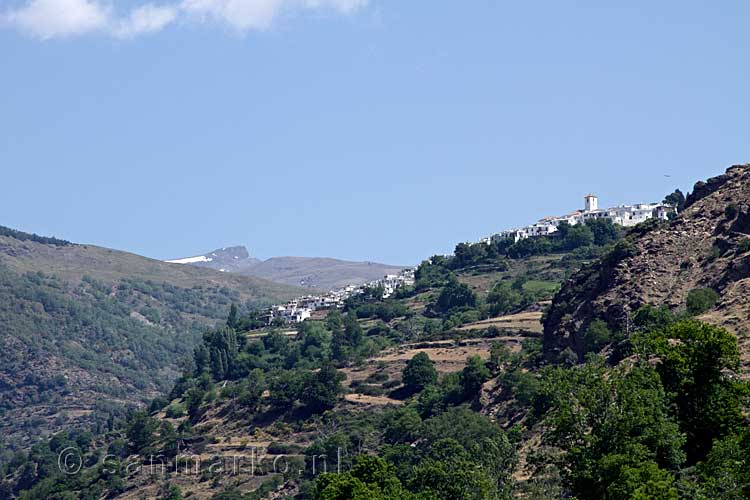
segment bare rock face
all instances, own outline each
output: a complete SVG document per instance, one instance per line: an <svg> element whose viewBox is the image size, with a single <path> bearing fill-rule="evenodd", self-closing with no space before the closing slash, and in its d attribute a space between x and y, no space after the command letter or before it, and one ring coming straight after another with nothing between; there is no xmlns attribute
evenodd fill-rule
<svg viewBox="0 0 750 500"><path fill-rule="evenodd" d="M670 223L651 221L635 228L612 254L582 269L566 282L554 300L545 320L545 350L551 357L568 347L583 356L582 336L591 322L597 319L604 320L613 329L629 333L629 315L643 305L667 306L676 311L684 308L688 293L695 288L712 288L721 295L715 309L700 317L706 321L726 328L738 335L745 365L750 357L750 239L750 164L730 167L725 174L697 184L688 199L684 211Z"/></svg>

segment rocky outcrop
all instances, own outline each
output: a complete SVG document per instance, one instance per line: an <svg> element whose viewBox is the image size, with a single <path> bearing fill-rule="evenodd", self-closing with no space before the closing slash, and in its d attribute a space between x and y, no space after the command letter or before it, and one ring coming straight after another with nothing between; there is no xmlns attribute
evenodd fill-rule
<svg viewBox="0 0 750 500"><path fill-rule="evenodd" d="M695 288L712 288L721 295L716 308L702 317L706 321L726 327L738 335L745 356L749 355L750 311L750 189L750 164L730 167L725 174L697 183L682 213L670 223L650 222L635 228L612 254L582 269L566 282L554 300L545 319L545 350L552 357L568 346L582 356L582 334L594 319L603 319L615 330L628 334L630 314L643 305L667 306L676 311L684 308L688 293Z"/></svg>

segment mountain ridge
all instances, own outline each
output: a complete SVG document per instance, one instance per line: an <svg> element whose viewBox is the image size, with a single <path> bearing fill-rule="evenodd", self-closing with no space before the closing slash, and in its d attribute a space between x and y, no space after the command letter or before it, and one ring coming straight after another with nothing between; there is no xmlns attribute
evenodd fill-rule
<svg viewBox="0 0 750 500"><path fill-rule="evenodd" d="M280 283L322 290L328 290L349 285L360 285L374 280L388 274L394 274L407 266L390 265L368 261L350 261L327 257L280 256L262 260L252 257L245 246L229 246L201 255L167 260L168 263L186 264L198 267L203 267L225 272L257 277Z"/></svg>

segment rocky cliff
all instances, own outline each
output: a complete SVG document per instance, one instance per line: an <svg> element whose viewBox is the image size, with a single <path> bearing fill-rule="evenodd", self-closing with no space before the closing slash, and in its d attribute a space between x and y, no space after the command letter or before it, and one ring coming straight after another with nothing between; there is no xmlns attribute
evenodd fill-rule
<svg viewBox="0 0 750 500"><path fill-rule="evenodd" d="M581 356L583 335L592 320L601 319L607 322L611 329L628 333L630 329L629 315L645 304L658 306L665 305L678 312L684 309L689 291L698 288L709 288L718 292L720 298L712 310L702 315L701 319L728 328L739 337L746 367L750 352L750 165L737 165L728 169L725 174L697 183L681 214L669 223L650 222L633 229L626 239L610 255L582 269L566 282L554 300L545 320L545 348L550 357L569 346Z"/></svg>

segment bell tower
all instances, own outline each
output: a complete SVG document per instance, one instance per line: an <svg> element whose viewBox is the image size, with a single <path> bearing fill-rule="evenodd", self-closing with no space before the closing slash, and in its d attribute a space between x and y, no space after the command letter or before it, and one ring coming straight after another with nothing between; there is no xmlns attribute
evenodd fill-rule
<svg viewBox="0 0 750 500"><path fill-rule="evenodd" d="M592 194L589 194L585 196L585 211L588 212L598 210L598 200L597 196Z"/></svg>

